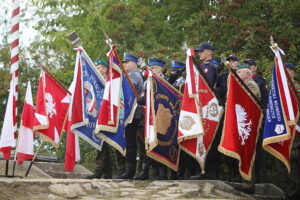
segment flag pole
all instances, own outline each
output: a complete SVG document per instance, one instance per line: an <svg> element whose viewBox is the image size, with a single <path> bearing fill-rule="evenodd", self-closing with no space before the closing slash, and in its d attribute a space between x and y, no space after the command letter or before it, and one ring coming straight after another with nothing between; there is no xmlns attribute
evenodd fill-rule
<svg viewBox="0 0 300 200"><path fill-rule="evenodd" d="M287 71L286 67L284 67L284 69L288 82L288 83L291 88L291 89L295 96L298 104L300 107L300 97L297 91L289 74ZM279 50L279 48L278 44L274 42L272 35L270 38L271 48L275 50ZM283 55L281 51L279 51L280 54L283 58L284 63L286 59L286 55L284 53Z"/></svg>
<svg viewBox="0 0 300 200"><path fill-rule="evenodd" d="M38 149L33 158L28 168L24 177L28 177L26 176L28 175L34 161L37 155L41 149L42 145L43 147L44 142L43 138L41 142L41 143L38 148Z"/></svg>
<svg viewBox="0 0 300 200"><path fill-rule="evenodd" d="M17 141L17 145L15 151L14 160L13 167L12 176L14 177L16 162L17 158L17 154L19 146L19 142L20 132L18 135Z"/></svg>
<svg viewBox="0 0 300 200"><path fill-rule="evenodd" d="M116 54L116 58L120 66L128 81L130 86L134 93L137 99L141 98L139 96L139 95L136 90L134 86L131 81L131 80L128 75L128 74L125 70L123 64L120 59L118 55L119 54ZM112 41L106 33L106 32L103 31L104 35L106 39L106 42L110 47L114 46L112 44Z"/></svg>

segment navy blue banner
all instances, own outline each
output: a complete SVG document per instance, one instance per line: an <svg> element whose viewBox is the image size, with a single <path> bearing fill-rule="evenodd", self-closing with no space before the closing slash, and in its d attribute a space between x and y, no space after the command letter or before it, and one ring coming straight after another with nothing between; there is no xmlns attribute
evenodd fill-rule
<svg viewBox="0 0 300 200"><path fill-rule="evenodd" d="M265 140L274 139L280 137L287 134L287 129L283 111L283 108L279 91L277 78L276 73L276 66L275 68L274 66L273 71L272 79L270 87L269 99L265 120L264 132L263 139Z"/></svg>
<svg viewBox="0 0 300 200"><path fill-rule="evenodd" d="M103 140L98 137L95 133L95 131L98 114L102 100L103 95L105 86L105 82L89 58L85 53L86 52L81 52L80 54L82 78L81 83L82 81L82 93L83 107L84 118L81 123L73 124L74 129L71 130L85 140L97 149L101 151Z"/></svg>
<svg viewBox="0 0 300 200"><path fill-rule="evenodd" d="M182 101L180 96L171 89L163 82L157 78L158 77L153 76L153 85L152 89L154 100L153 104L154 106L155 114L154 125L157 131L157 146L151 151L147 154L154 159L166 165L172 169L177 171L179 157L179 151L180 151L177 139L178 135L178 124L180 109Z"/></svg>

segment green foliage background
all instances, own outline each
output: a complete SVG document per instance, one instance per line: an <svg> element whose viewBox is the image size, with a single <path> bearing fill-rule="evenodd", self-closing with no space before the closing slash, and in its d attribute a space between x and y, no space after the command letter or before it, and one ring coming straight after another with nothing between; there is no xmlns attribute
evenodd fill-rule
<svg viewBox="0 0 300 200"><path fill-rule="evenodd" d="M300 40L298 36L300 29L300 0L191 0L187 1L177 0L64 0L57 1L51 0L31 0L30 3L37 7L36 11L31 17L39 22L34 28L38 31L38 35L30 46L21 50L20 79L21 84L19 99L23 99L26 81L31 80L35 94L40 63L49 68L52 73L66 86L70 85L73 75L75 60L75 53L71 44L65 36L75 30L81 38L82 45L93 60L99 57L104 59L109 49L105 42L103 30L109 35L117 47L118 52L121 58L124 51L130 51L145 58L156 56L160 57L167 61L174 59L184 61L185 55L181 48L185 40L189 47L195 48L200 42L208 41L214 45L216 58L222 53L226 56L233 53L239 56L241 60L251 57L255 59L263 76L270 80L274 57L269 47L271 34L274 39L287 54L286 60L299 66L300 52L299 54ZM0 62L4 67L0 69L0 88L0 109L2 114L0 118L1 124L3 120L9 85L9 45L5 39L0 46ZM95 157L94 150L85 143L81 149L84 163L92 162ZM63 159L64 147L56 151L62 161ZM31 62L25 58L25 53L30 54L32 58ZM299 69L295 78L299 78ZM1 19L0 23L7 23ZM19 110L22 110L21 102Z"/></svg>

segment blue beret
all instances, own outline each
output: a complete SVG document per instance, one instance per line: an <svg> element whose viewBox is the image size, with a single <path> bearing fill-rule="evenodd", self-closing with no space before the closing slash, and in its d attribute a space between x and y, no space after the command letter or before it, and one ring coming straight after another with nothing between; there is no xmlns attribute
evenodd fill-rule
<svg viewBox="0 0 300 200"><path fill-rule="evenodd" d="M291 63L285 63L285 67L293 70L296 71L295 65Z"/></svg>
<svg viewBox="0 0 300 200"><path fill-rule="evenodd" d="M149 57L148 64L150 67L156 65L163 67L164 67L165 63L164 61L160 59L155 57L151 57L150 59Z"/></svg>
<svg viewBox="0 0 300 200"><path fill-rule="evenodd" d="M200 51L201 52L205 50L213 50L213 46L206 42L204 42L200 44L198 48L194 49L197 51Z"/></svg>
<svg viewBox="0 0 300 200"><path fill-rule="evenodd" d="M255 65L256 67L256 63L254 59L249 59L251 58L247 59L243 62L249 64L251 67L251 65Z"/></svg>
<svg viewBox="0 0 300 200"><path fill-rule="evenodd" d="M235 55L229 55L226 59L226 61L232 60L237 61L239 61L238 57Z"/></svg>
<svg viewBox="0 0 300 200"><path fill-rule="evenodd" d="M124 52L124 57L122 62L132 61L136 63L138 63L139 58L133 54L132 54L128 52L126 52L125 54Z"/></svg>
<svg viewBox="0 0 300 200"><path fill-rule="evenodd" d="M94 65L96 66L98 65L102 65L108 67L109 67L109 65L107 61L102 59L97 59L94 61Z"/></svg>
<svg viewBox="0 0 300 200"><path fill-rule="evenodd" d="M174 60L172 60L171 63L171 69L173 70L177 70L184 69L185 68L185 64L182 62Z"/></svg>

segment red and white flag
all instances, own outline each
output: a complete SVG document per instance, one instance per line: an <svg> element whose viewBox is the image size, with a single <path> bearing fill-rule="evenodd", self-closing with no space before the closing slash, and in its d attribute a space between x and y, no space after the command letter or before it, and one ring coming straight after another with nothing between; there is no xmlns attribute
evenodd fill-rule
<svg viewBox="0 0 300 200"><path fill-rule="evenodd" d="M41 137L45 139L57 148L60 144L60 140L62 136L63 129L67 118L67 113L69 105L69 95L66 89L60 84L47 72L42 69L40 78L39 83L37 96L36 101L36 106L34 122L34 126L33 130L37 132Z"/></svg>
<svg viewBox="0 0 300 200"><path fill-rule="evenodd" d="M99 115L98 116L98 130L112 132L116 133L118 131L119 125L119 116L120 100L122 84L122 71L119 66L115 64L119 62L115 59L119 56L116 53L115 48L113 45L108 55L110 59L110 64L108 76L106 82L103 98Z"/></svg>
<svg viewBox="0 0 300 200"><path fill-rule="evenodd" d="M34 146L33 142L34 138L33 131L34 111L34 108L32 96L31 86L30 82L28 82L25 99L21 118L21 122L18 141L17 156L17 163L19 164L26 160L33 158L34 154Z"/></svg>
<svg viewBox="0 0 300 200"><path fill-rule="evenodd" d="M180 146L180 148L197 160L203 172L204 172L206 158L215 135L218 128L219 122L223 112L223 107L218 105L219 103L216 97L206 82L203 77L198 71L194 62L193 61L192 56L194 56L194 52L192 48L187 51L186 67L187 73L185 87L182 105L180 114L179 125L178 139Z"/></svg>
<svg viewBox="0 0 300 200"><path fill-rule="evenodd" d="M17 112L18 90L18 84L19 62L19 15L20 9L19 0L13 0L12 17L12 25L10 38L11 42L11 57L10 80L10 90L8 100L7 102L5 115L3 123L2 133L0 139L0 149L3 153L5 161L10 159L11 148L15 146L15 135L17 131Z"/></svg>
<svg viewBox="0 0 300 200"><path fill-rule="evenodd" d="M225 117L222 136L220 144L218 148L219 151L228 156L239 160L239 170L242 177L247 180L251 180L252 176L252 168L254 163L256 151L256 147L257 141L259 135L259 131L263 114L260 108L237 79L231 72L228 77L229 81L228 87L227 100L225 111Z"/></svg>
<svg viewBox="0 0 300 200"><path fill-rule="evenodd" d="M68 120L66 126L67 135L66 138L66 142L65 157L64 166L65 170L71 172L74 170L76 162L80 161L80 153L79 140L78 136L71 131L72 121L72 107L74 106L73 103L73 99L74 98L70 98L70 102L71 101L69 110L68 115ZM73 96L75 89L75 84L73 81L69 89L73 97ZM76 67L75 70L74 76L78 74L76 72ZM74 78L74 80L76 80L75 77Z"/></svg>
<svg viewBox="0 0 300 200"><path fill-rule="evenodd" d="M153 72L150 70L145 70L143 74L144 77L147 77L146 92L146 98L145 113L145 117L144 121L145 125L144 129L145 145L146 150L151 150L156 146L157 136L154 123L153 117L154 109L151 103L151 99L153 95L151 91L152 80Z"/></svg>

